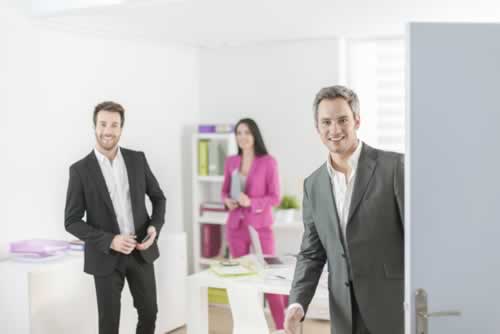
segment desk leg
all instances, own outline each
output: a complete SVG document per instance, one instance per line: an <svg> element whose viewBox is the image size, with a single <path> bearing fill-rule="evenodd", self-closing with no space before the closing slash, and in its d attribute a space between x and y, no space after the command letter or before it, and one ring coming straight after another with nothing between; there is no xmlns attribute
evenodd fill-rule
<svg viewBox="0 0 500 334"><path fill-rule="evenodd" d="M11 272L0 272L0 333L31 334L30 304L29 279L27 273Z"/></svg>
<svg viewBox="0 0 500 334"><path fill-rule="evenodd" d="M188 306L187 310L188 314L187 319L187 334L209 334L208 321L208 288L200 285L196 279L192 278L188 278L187 290L187 302Z"/></svg>

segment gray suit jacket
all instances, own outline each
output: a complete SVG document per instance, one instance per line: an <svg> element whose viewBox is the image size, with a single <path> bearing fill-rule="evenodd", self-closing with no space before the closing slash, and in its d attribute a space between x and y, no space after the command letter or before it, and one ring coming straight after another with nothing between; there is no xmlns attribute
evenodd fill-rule
<svg viewBox="0 0 500 334"><path fill-rule="evenodd" d="M350 290L348 285L350 269L353 286L363 319L371 334L404 334L404 311L403 307L404 293L404 162L402 154L378 150L363 144L356 174L348 221L345 246L342 238L330 178L325 163L304 181L303 218L305 229L296 267L289 302L301 304L306 312L316 288L325 263L328 263L329 277L331 332L337 334L352 334L352 323Z"/></svg>

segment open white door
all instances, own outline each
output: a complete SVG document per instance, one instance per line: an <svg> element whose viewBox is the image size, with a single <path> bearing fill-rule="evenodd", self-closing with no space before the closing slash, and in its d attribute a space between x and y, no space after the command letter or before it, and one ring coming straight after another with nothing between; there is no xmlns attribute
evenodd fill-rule
<svg viewBox="0 0 500 334"><path fill-rule="evenodd" d="M408 79L406 181L406 245L406 334L500 334L500 76L500 24L467 24L411 23L408 30ZM417 288L427 292L427 311L422 307L421 315L417 317L415 305Z"/></svg>

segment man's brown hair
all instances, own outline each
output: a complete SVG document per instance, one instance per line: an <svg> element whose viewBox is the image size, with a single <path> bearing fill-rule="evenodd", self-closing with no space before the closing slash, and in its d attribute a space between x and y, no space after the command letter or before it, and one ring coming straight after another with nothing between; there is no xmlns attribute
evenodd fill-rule
<svg viewBox="0 0 500 334"><path fill-rule="evenodd" d="M125 119L124 116L125 111L123 107L119 104L112 101L104 101L106 102L99 103L94 109L93 118L94 126L96 126L97 118L97 114L101 111L116 112L120 114L121 120L121 127L123 127Z"/></svg>

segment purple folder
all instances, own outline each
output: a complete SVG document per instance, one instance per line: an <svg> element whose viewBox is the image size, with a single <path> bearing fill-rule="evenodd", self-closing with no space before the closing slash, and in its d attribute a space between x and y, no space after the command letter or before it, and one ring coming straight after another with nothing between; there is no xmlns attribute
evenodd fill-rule
<svg viewBox="0 0 500 334"><path fill-rule="evenodd" d="M65 251L69 249L69 243L65 241L59 240L37 239L33 239L29 240L23 240L10 243L10 252L13 254L31 256L37 256L42 257L51 256L57 253Z"/></svg>

